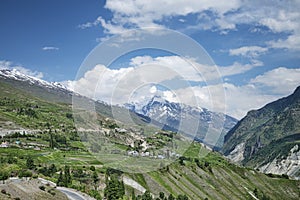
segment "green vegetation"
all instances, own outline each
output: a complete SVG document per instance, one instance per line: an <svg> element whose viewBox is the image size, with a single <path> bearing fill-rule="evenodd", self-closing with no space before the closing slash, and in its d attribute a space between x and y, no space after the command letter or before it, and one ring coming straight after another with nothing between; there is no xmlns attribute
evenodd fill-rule
<svg viewBox="0 0 300 200"><path fill-rule="evenodd" d="M251 193L260 199L299 199L299 181L291 180L284 176L266 175L253 170L233 165L216 152L211 152L203 146L196 142L191 143L178 134L165 131L158 131L155 127L145 126L145 122L139 116L132 114L138 124L116 122L108 118L111 114L110 107L100 103L96 103L96 111L97 125L101 127L103 132L78 132L73 125L76 117L72 112L70 105L70 96L62 92L56 92L46 91L34 86L25 88L26 84L16 86L17 83L13 82L9 84L0 83L0 127L4 130L17 130L0 138L0 142L8 146L0 149L0 180L5 183L8 177L28 177L33 180L38 177L43 177L56 183L60 186L70 187L90 195L97 199L104 197L108 199L137 199L146 200L150 199L171 200L202 199L252 199ZM130 177L144 187L147 192L143 192L123 183L123 176ZM110 167L120 168L125 166L132 167L138 167L137 173L123 172ZM52 196L54 191L46 187L40 187L39 191ZM130 156L126 153L133 150L135 154L148 153L146 157ZM124 111L121 107L116 110L121 116ZM143 173L154 167L160 170ZM148 149L144 149L143 142L147 142ZM179 158L173 162L171 156ZM112 167L103 163L113 163ZM290 140L286 139L284 143L289 144ZM21 128L27 129L23 131L17 131ZM90 113L86 114L90 118Z"/></svg>

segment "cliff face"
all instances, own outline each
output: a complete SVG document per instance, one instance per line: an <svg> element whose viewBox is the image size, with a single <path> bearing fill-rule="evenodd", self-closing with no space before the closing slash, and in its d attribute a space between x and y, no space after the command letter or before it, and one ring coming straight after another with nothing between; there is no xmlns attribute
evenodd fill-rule
<svg viewBox="0 0 300 200"><path fill-rule="evenodd" d="M300 166L300 150L299 145L295 145L290 151L287 157L288 158L282 159L276 158L272 161L258 168L261 172L267 173L280 174L286 174L290 176L294 177L299 180L300 180L300 176L299 172Z"/></svg>
<svg viewBox="0 0 300 200"><path fill-rule="evenodd" d="M299 169L300 164L297 157L300 144L300 87L298 87L293 94L268 104L261 109L251 111L232 129L228 133L225 137L224 145L222 151L227 157L234 161L243 165L257 168L266 173L287 174L296 177L300 176Z"/></svg>

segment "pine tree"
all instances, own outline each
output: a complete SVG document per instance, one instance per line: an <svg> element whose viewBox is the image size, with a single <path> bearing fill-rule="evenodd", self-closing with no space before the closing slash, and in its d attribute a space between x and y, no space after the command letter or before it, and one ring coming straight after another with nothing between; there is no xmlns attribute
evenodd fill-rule
<svg viewBox="0 0 300 200"><path fill-rule="evenodd" d="M35 168L34 159L33 161L32 157L28 157L26 161L26 165L28 169L32 169L31 170Z"/></svg>
<svg viewBox="0 0 300 200"><path fill-rule="evenodd" d="M64 185L67 186L72 182L71 177L70 171L70 167L66 165L64 171Z"/></svg>

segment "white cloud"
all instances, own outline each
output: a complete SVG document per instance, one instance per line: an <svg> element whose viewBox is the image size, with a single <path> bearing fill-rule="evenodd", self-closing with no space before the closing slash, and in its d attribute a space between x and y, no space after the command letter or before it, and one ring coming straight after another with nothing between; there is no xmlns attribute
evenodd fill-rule
<svg viewBox="0 0 300 200"><path fill-rule="evenodd" d="M226 66L219 66L205 65L198 63L192 58L184 58L177 56L166 56L153 58L149 56L139 56L131 59L130 65L136 67L142 65L149 65L166 66L176 73L179 76L183 79L189 81L199 81L197 82L205 81L203 82L217 79L221 79L223 77L240 74L244 73L256 67L263 66L262 62L258 60L252 59L250 64L242 64L238 62L234 62L232 65ZM167 77L170 79L175 77Z"/></svg>
<svg viewBox="0 0 300 200"><path fill-rule="evenodd" d="M99 25L97 24L101 24L102 18L103 17L98 17L95 21L91 22L88 22L78 25L78 28L83 29L85 29L93 27Z"/></svg>
<svg viewBox="0 0 300 200"><path fill-rule="evenodd" d="M181 79L192 81L205 81L205 78L208 79L208 74L217 69L212 66L208 66L202 65L196 62L192 59L183 58L179 56L167 56L157 57L153 58L149 56L137 56L139 57L132 58L131 61L130 65L136 67L144 65L145 66L151 66L164 67L166 71L164 72L167 72L163 75L165 76L165 80L169 79L169 80L173 78L178 77ZM209 78L213 77L212 76L211 74Z"/></svg>
<svg viewBox="0 0 300 200"><path fill-rule="evenodd" d="M251 58L255 58L268 51L268 48L266 48L258 46L245 46L238 48L234 49L230 49L229 51L229 55L236 56L242 56Z"/></svg>
<svg viewBox="0 0 300 200"><path fill-rule="evenodd" d="M16 65L12 62L11 61L7 61L3 60L4 61L0 61L0 69L4 69L13 70L13 69L17 70L22 73L29 76L35 77L40 79L44 76L42 72L37 71L33 71L24 67L20 65Z"/></svg>
<svg viewBox="0 0 300 200"><path fill-rule="evenodd" d="M118 83L122 78L124 76L128 73L134 69L132 68L123 68L119 70L115 70L107 68L106 66L102 65L98 64L100 65L97 65L92 69L86 72L83 76L83 77L76 81L71 81L63 82L66 86L67 87L78 93L94 99L99 99L103 101L105 101L109 103L111 102L112 94L116 87L117 87Z"/></svg>
<svg viewBox="0 0 300 200"><path fill-rule="evenodd" d="M286 39L279 39L276 41L271 41L267 43L273 48L280 48L294 50L299 51L300 49L300 33L296 35L291 35Z"/></svg>
<svg viewBox="0 0 300 200"><path fill-rule="evenodd" d="M268 71L263 74L258 76L251 80L247 84L239 86L234 85L229 83L225 83L221 85L212 85L201 87L193 87L194 94L198 99L201 105L216 111L223 111L222 103L226 109L226 113L239 119L246 115L249 110L257 109L272 101L273 101L290 94L300 85L300 68L294 69L289 69L284 67L280 67L275 69ZM185 89L181 89L175 93L186 93ZM224 90L226 97L226 101L224 101L222 94L222 90ZM213 94L215 95L210 95L211 90L218 91ZM214 102L214 107L212 106L212 102Z"/></svg>
<svg viewBox="0 0 300 200"><path fill-rule="evenodd" d="M180 16L180 21L186 24L187 28L193 28L207 30L218 30L222 34L226 34L230 30L236 30L238 24L251 24L255 26L265 26L271 31L277 33L285 33L289 34L288 39L281 38L277 40L266 42L273 48L286 48L294 50L299 50L300 23L299 17L300 1L291 0L285 1L276 0L272 1L248 0L234 0L230 1L208 0L175 0L154 0L149 3L148 0L107 0L105 7L113 13L112 19L104 19L100 16L94 21L79 25L79 27L83 29L95 26L100 25L104 28L106 34L110 35L121 34L127 30L134 28L157 27L165 27L164 22L165 19L170 19L175 16ZM186 17L191 14L198 14L198 21L190 25Z"/></svg>
<svg viewBox="0 0 300 200"><path fill-rule="evenodd" d="M292 92L296 87L300 85L300 68L293 69L289 69L284 67L280 67L275 69L274 69L256 77L250 81L250 83L256 85L256 87L267 89L274 94L285 95Z"/></svg>
<svg viewBox="0 0 300 200"><path fill-rule="evenodd" d="M97 99L114 104L122 104L137 101L144 101L153 95L160 95L171 101L184 103L192 105L205 107L214 111L224 112L237 118L243 117L247 111L258 108L269 102L291 93L300 83L300 69L290 69L282 67L269 71L264 74L258 76L245 85L237 86L229 83L217 82L210 83L209 80L205 86L190 86L188 81L202 81L214 78L219 75L215 66L207 66L198 64L192 59L184 59L177 56L152 57L148 56L140 56L132 58L128 68L110 69L103 65L97 65L92 69L84 74L84 76L77 81L69 82L67 84L75 89L75 91L92 98ZM259 61L255 63L244 65L235 62L232 66L217 67L223 76L228 76L236 74L244 73L254 67L262 65ZM189 68L194 66L201 67L200 71L202 76L196 75L197 70ZM186 79L176 79L179 75Z"/></svg>
<svg viewBox="0 0 300 200"><path fill-rule="evenodd" d="M218 68L220 72L220 74L224 77L234 75L241 74L246 72L254 68L255 67L263 66L263 63L260 61L256 60L252 60L250 64L243 64L236 62L235 62L231 65L230 66L222 67L219 66Z"/></svg>
<svg viewBox="0 0 300 200"><path fill-rule="evenodd" d="M296 31L298 28L299 30L299 22L300 13L298 12L294 12L288 8L286 9L282 8L284 9L277 9L276 12L277 12L275 17L272 12L271 18L266 16L260 20L259 19L259 23L266 26L275 32L285 32L285 31L289 32Z"/></svg>
<svg viewBox="0 0 300 200"><path fill-rule="evenodd" d="M47 51L55 50L59 50L59 48L58 47L50 46L46 46L42 48L42 50Z"/></svg>
<svg viewBox="0 0 300 200"><path fill-rule="evenodd" d="M223 16L227 12L237 9L240 5L240 0L234 0L227 2L220 1L216 0L207 0L203 1L195 0L179 0L175 1L171 0L154 0L150 3L146 0L107 0L105 7L113 12L113 18L110 20L105 20L99 16L95 21L85 23L78 26L79 28L84 29L92 27L101 24L108 34L120 34L129 28L141 28L150 27L152 28L157 27L161 28L164 27L160 22L167 18L174 16L186 16L192 13L200 13L204 11L210 10L217 14L215 16ZM221 26L226 29L235 27L235 25L224 21L220 18L217 23ZM184 19L180 19L181 23L185 21Z"/></svg>
<svg viewBox="0 0 300 200"><path fill-rule="evenodd" d="M283 90L280 82L273 86L275 88L272 90L268 90L268 85L260 85L257 83L249 83L241 86L237 86L233 84L227 83L220 85L212 85L200 87L192 87L193 93L191 93L184 88L173 92L177 94L177 95L185 97L182 102L187 104L194 105L190 100L192 98L196 98L199 106L213 110L211 111L223 112L238 119L240 119L246 115L249 110L258 109L271 102L288 95L292 93L300 83L300 82L294 79L294 82L286 85L286 89ZM276 77L275 79L270 78L269 81L276 81ZM226 98L224 100L224 93ZM277 87L278 91L275 89ZM212 91L214 91L212 96Z"/></svg>

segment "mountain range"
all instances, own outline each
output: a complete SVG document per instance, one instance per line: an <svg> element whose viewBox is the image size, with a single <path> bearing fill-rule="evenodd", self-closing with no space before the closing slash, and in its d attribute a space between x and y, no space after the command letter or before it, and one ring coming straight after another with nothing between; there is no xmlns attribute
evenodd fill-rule
<svg viewBox="0 0 300 200"><path fill-rule="evenodd" d="M178 122L181 118L189 119L190 126L194 127L191 123L199 118L200 127L206 131L211 127L217 130L223 130L223 124L219 125L215 122L220 119L224 123L224 118L233 121L230 117L220 113L215 113L203 108L197 108L168 101L160 97L156 96L144 105L136 107L132 104L129 112L135 123L134 125L124 122L117 124L113 121L112 109L121 115L129 111L125 107L112 106L99 101L92 100L68 90L59 84L49 83L12 71L0 71L0 132L10 130L18 132L22 130L27 133L33 133L26 137L16 134L2 139L10 141L14 147L0 148L1 158L13 158L15 164L7 163L2 159L0 173L4 170L11 170L16 174L26 168L26 158L31 155L37 168L30 171L39 176L54 163L57 168L57 173L42 176L57 182L60 177L59 170L66 169L66 165L70 166L72 175L72 186L79 190L84 188L83 192L96 191L92 173L96 172L98 184L97 193L104 195L106 181L118 175L119 180L124 180L126 195L143 193L138 188L150 191L154 197L159 197L162 191L166 196L171 194L175 195L186 194L189 199L299 199L299 181L290 180L285 176L266 175L255 170L231 163L220 154L212 151L196 141L191 142L178 159L168 165L164 165L163 158L156 159L145 157L146 160L158 162L161 168L155 171L134 173L123 172L105 167L103 160L97 160L90 152L101 148L92 149L94 144L101 147L105 158L110 160L114 158L118 166L130 161L129 165L136 165L139 161L138 157L123 155L133 150L141 151L140 147L143 143L147 143L151 154L165 146L173 143L173 149L177 149L178 144L187 142L181 134L175 134L169 131L163 131L147 126L151 123L161 128L180 130L190 130L178 127ZM75 128L74 121L76 117L72 113L72 99L75 95L81 101L93 102L99 120L100 130L106 138L100 141L93 141L88 144ZM235 138L235 130L244 122L240 121L225 137L225 145L222 149L228 156L239 143ZM287 151L298 152L294 144L298 139L292 135L270 142L270 150L275 145L287 145L292 143L292 147ZM285 104L291 107L292 116L298 112L291 100ZM21 142L22 147L12 142L16 139ZM28 149L33 145L37 145L37 149ZM4 196L8 199L13 199L1 193L0 198ZM110 147L107 140L111 141L112 145ZM283 112L288 110L284 105ZM148 167L144 164L141 169ZM120 159L120 155L125 159ZM226 151L227 146L230 150Z"/></svg>
<svg viewBox="0 0 300 200"><path fill-rule="evenodd" d="M218 149L222 147L225 134L237 123L236 119L222 113L212 112L205 108L191 106L180 103L171 102L165 99L160 96L155 95L146 102L142 104L138 102L137 103L125 104L126 107L132 111L148 117L153 120L157 121L163 125L162 129L176 132L180 132L188 136L213 148Z"/></svg>
<svg viewBox="0 0 300 200"><path fill-rule="evenodd" d="M119 106L109 105L101 101L92 101L93 106L95 106L96 111L104 116L112 118L113 116L112 110L123 110L116 112L125 113L127 108L131 111L130 116L135 123L140 124L151 124L162 129L176 132L180 132L197 141L204 143L212 148L219 149L222 147L225 134L237 123L236 119L222 113L212 112L205 108L188 106L183 104L171 102L159 96L154 96L147 102L142 104L138 102L124 105L125 109ZM60 83L56 82L49 82L30 76L21 73L17 70L0 70L0 80L28 93L48 101L69 103L73 102L80 104L79 102L86 102L92 100L87 100L88 98L75 93ZM122 120L127 120L127 118L123 116ZM130 123L130 120L124 122Z"/></svg>

